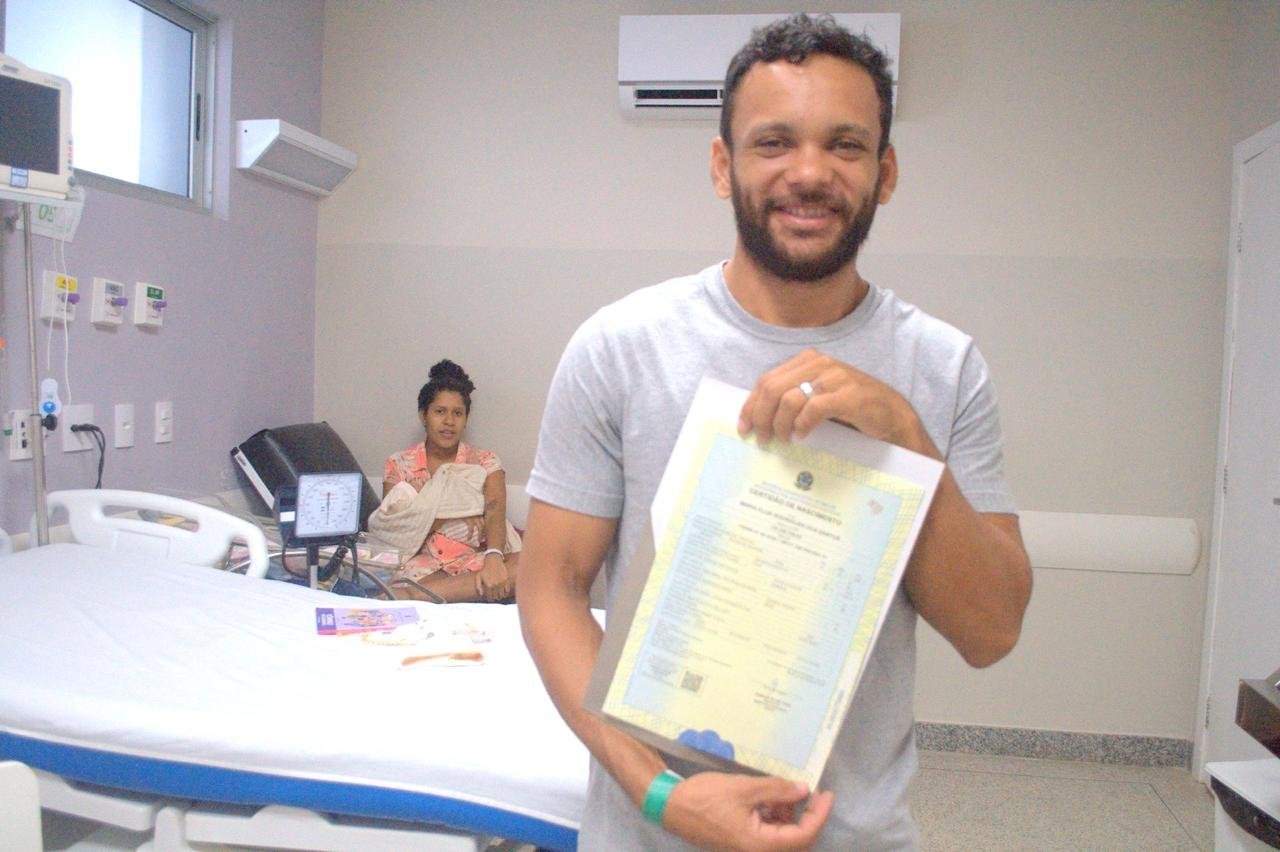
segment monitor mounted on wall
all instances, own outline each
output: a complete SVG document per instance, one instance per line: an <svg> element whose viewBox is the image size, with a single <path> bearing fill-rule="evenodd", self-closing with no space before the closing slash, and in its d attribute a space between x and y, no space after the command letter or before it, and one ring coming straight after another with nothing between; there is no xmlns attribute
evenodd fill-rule
<svg viewBox="0 0 1280 852"><path fill-rule="evenodd" d="M67 198L72 177L71 100L70 84L66 79L32 69L9 56L0 53L0 190L10 197L15 194L58 199Z"/></svg>

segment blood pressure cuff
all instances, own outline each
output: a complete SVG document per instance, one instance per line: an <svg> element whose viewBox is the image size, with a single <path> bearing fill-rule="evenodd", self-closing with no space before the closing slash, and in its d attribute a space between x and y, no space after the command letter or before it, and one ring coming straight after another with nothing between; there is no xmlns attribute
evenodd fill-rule
<svg viewBox="0 0 1280 852"><path fill-rule="evenodd" d="M361 471L360 467L347 446L327 422L322 421L260 430L230 451L237 468L250 487L250 491L262 502L266 514L271 514L275 494L281 486L296 486L299 474ZM360 529L366 530L368 517L381 502L367 479L362 476L362 491L360 513Z"/></svg>

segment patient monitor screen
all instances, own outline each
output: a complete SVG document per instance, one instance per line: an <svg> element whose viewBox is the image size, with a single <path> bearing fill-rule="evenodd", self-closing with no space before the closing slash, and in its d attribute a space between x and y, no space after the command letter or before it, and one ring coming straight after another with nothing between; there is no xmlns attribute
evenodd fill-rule
<svg viewBox="0 0 1280 852"><path fill-rule="evenodd" d="M7 166L53 174L59 172L59 131L60 91L54 88L0 74L0 164Z"/></svg>

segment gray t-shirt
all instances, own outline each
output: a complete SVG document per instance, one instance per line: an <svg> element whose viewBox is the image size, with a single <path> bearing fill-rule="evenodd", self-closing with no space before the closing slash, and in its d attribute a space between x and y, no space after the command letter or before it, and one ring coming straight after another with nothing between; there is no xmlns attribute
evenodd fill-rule
<svg viewBox="0 0 1280 852"><path fill-rule="evenodd" d="M532 497L575 512L619 519L618 531L604 565L611 602L618 586L614 576L630 563L664 468L700 379L705 375L744 388L805 348L813 348L853 366L896 388L913 406L969 502L980 512L1014 512L1014 505L1004 478L996 401L985 362L969 337L873 285L856 310L828 327L784 328L763 323L746 312L728 293L720 263L699 273L640 290L597 312L578 329L562 357L548 395L534 467L526 490ZM836 792L834 808L818 847L845 850L914 848L917 839L905 796L917 763L912 732L916 613L904 591L898 591L819 786ZM685 849L683 842L648 822L608 774L593 759L580 849Z"/></svg>

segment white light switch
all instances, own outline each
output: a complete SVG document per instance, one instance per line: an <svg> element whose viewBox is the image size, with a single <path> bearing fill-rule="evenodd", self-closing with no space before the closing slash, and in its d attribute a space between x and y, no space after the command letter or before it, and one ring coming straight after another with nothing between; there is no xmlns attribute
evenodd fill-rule
<svg viewBox="0 0 1280 852"><path fill-rule="evenodd" d="M173 441L173 405L171 401L158 401L155 405L155 443L167 443Z"/></svg>
<svg viewBox="0 0 1280 852"><path fill-rule="evenodd" d="M120 449L135 446L135 411L133 403L121 403L114 406L114 447Z"/></svg>

